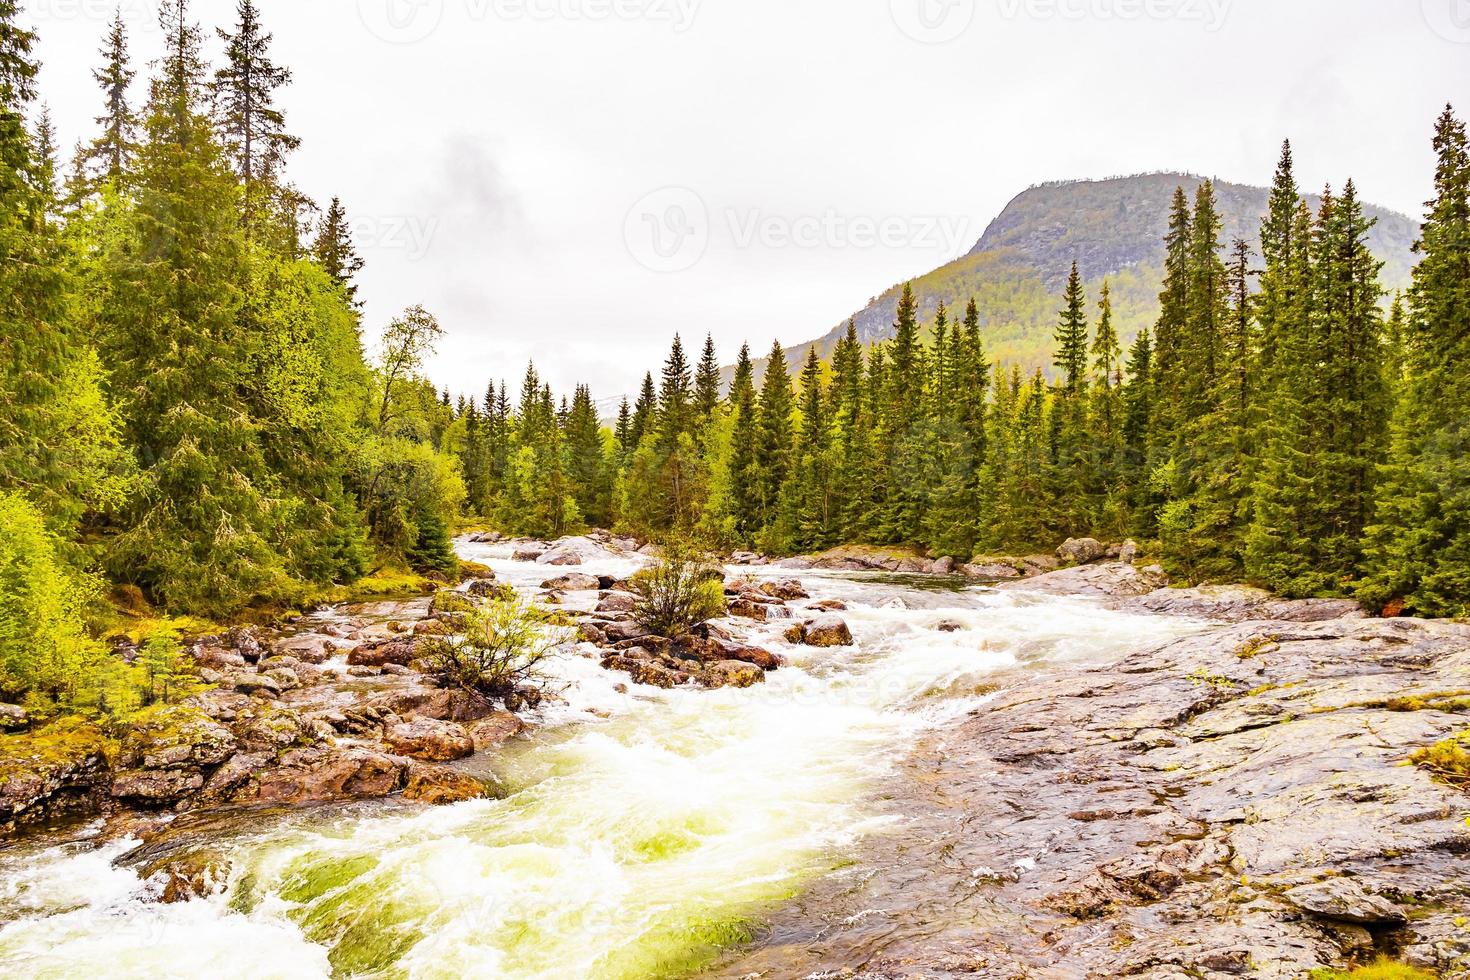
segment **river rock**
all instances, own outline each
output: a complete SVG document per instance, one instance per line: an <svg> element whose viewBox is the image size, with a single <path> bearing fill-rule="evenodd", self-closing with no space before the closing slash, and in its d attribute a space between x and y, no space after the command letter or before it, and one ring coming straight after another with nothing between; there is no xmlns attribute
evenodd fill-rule
<svg viewBox="0 0 1470 980"><path fill-rule="evenodd" d="M1012 564L998 561L977 559L976 561L961 566L959 570L964 577L994 581L1018 579L1022 576L1022 572Z"/></svg>
<svg viewBox="0 0 1470 980"><path fill-rule="evenodd" d="M599 544L586 537L572 537L559 541L535 560L540 564L554 566L577 566L616 558L617 556Z"/></svg>
<svg viewBox="0 0 1470 980"><path fill-rule="evenodd" d="M798 579L782 579L763 582L758 587L758 592L768 597L782 601L800 600L809 598L809 594Z"/></svg>
<svg viewBox="0 0 1470 980"><path fill-rule="evenodd" d="M10 704L0 704L0 732L16 731L25 727L29 724L29 715L21 706Z"/></svg>
<svg viewBox="0 0 1470 980"><path fill-rule="evenodd" d="M411 638L385 640L361 645L348 653L347 663L353 667L381 667L386 664L409 665L422 656L421 645Z"/></svg>
<svg viewBox="0 0 1470 980"><path fill-rule="evenodd" d="M94 811L107 793L109 782L106 739L102 731L94 725L77 721L63 721L26 734L0 736L0 832L13 830L16 826Z"/></svg>
<svg viewBox="0 0 1470 980"><path fill-rule="evenodd" d="M468 731L473 741L476 752L483 752L498 748L524 731L526 726L519 717L509 711L496 711L491 715L468 725Z"/></svg>
<svg viewBox="0 0 1470 980"><path fill-rule="evenodd" d="M279 766L265 771L236 796L238 800L286 803L322 802L342 800L381 798L397 792L404 784L410 762L405 759L357 747L334 747L321 745L302 749L293 749L282 756Z"/></svg>
<svg viewBox="0 0 1470 980"><path fill-rule="evenodd" d="M230 727L240 748L247 753L276 753L299 744L307 744L315 740L312 727L299 713L276 703L255 701L252 705L238 712Z"/></svg>
<svg viewBox="0 0 1470 980"><path fill-rule="evenodd" d="M1126 564L1134 564L1139 554L1139 545L1134 540L1129 539L1122 544L1119 550L1118 559Z"/></svg>
<svg viewBox="0 0 1470 980"><path fill-rule="evenodd" d="M956 564L954 559L948 556L944 556L934 561L931 571L933 574L947 576L955 572Z"/></svg>
<svg viewBox="0 0 1470 980"><path fill-rule="evenodd" d="M196 666L224 672L247 668L247 661L240 653L217 646L207 645L198 647L193 651L193 658Z"/></svg>
<svg viewBox="0 0 1470 980"><path fill-rule="evenodd" d="M1318 622L1347 618L1363 618L1367 615L1357 602L1345 599L1324 599L1290 600L1280 599L1263 590L1246 586L1228 585L1162 590L1143 595L1125 604L1124 610L1156 613L1226 622L1242 622L1252 620L1268 620L1303 623Z"/></svg>
<svg viewBox="0 0 1470 980"><path fill-rule="evenodd" d="M113 797L141 806L157 806L175 803L203 788L205 784L205 776L199 770L179 770L175 769L151 770L142 769L125 771L117 774L112 782L110 792Z"/></svg>
<svg viewBox="0 0 1470 980"><path fill-rule="evenodd" d="M235 671L224 676L223 683L241 693L248 695L259 695L271 697L277 697L283 692L280 682L271 676L241 671Z"/></svg>
<svg viewBox="0 0 1470 980"><path fill-rule="evenodd" d="M606 593L601 597L595 611L599 613L632 613L637 609L638 597L631 593L614 591Z"/></svg>
<svg viewBox="0 0 1470 980"><path fill-rule="evenodd" d="M131 722L120 746L118 760L120 767L150 770L167 769L197 769L222 763L235 753L237 744L234 734L196 707L185 705L162 705L146 710Z"/></svg>
<svg viewBox="0 0 1470 980"><path fill-rule="evenodd" d="M475 744L468 732L460 725L428 718L420 717L389 727L384 734L384 741L395 753L417 759L432 761L451 761L475 754Z"/></svg>
<svg viewBox="0 0 1470 980"><path fill-rule="evenodd" d="M547 544L539 542L522 542L516 546L511 559L516 562L536 562L551 547Z"/></svg>
<svg viewBox="0 0 1470 980"><path fill-rule="evenodd" d="M805 624L801 642L808 646L824 648L850 646L854 643L853 636L846 622L839 616L828 614L816 618Z"/></svg>
<svg viewBox="0 0 1470 980"><path fill-rule="evenodd" d="M614 644L631 640L640 640L652 635L646 628L634 622L610 622L601 627L608 641Z"/></svg>
<svg viewBox="0 0 1470 980"><path fill-rule="evenodd" d="M1296 907L1309 913L1331 919L1362 925L1400 925L1408 921L1405 912L1392 902L1380 896L1369 893L1350 878L1333 878L1321 882L1297 886L1286 891L1283 896Z"/></svg>
<svg viewBox="0 0 1470 980"><path fill-rule="evenodd" d="M542 583L541 589L564 592L594 591L600 587L600 578L580 573L569 573Z"/></svg>
<svg viewBox="0 0 1470 980"><path fill-rule="evenodd" d="M1028 591L1037 591L1057 595L1078 595L1122 599L1146 595L1166 586L1169 579L1157 565L1141 569L1118 561L1074 567L1045 573L1017 581L1004 582L998 587Z"/></svg>
<svg viewBox="0 0 1470 980"><path fill-rule="evenodd" d="M632 650L602 660L603 669L627 672L635 683L667 689L672 689L691 682L694 676L687 671L677 670L651 659L647 651L643 651L643 656L636 656Z"/></svg>
<svg viewBox="0 0 1470 980"><path fill-rule="evenodd" d="M759 683L764 683L766 679L764 670L752 664L741 661L719 661L705 666L702 680L706 686L714 688L726 687L747 688Z"/></svg>
<svg viewBox="0 0 1470 980"><path fill-rule="evenodd" d="M1057 548L1057 556L1063 561L1073 565L1080 565L1087 564L1105 557L1107 553L1107 549L1105 545L1093 538L1070 538Z"/></svg>
<svg viewBox="0 0 1470 980"><path fill-rule="evenodd" d="M446 805L485 798L491 795L485 783L474 777L445 766L414 763L409 768L403 794L405 799L434 806Z"/></svg>

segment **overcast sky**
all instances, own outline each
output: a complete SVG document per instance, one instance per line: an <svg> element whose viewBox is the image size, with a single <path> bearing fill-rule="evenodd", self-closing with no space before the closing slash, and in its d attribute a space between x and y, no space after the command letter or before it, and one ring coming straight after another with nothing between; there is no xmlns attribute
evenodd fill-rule
<svg viewBox="0 0 1470 980"><path fill-rule="evenodd" d="M631 391L678 330L692 347L712 332L727 362L745 339L758 351L815 338L888 286L963 254L1010 198L1034 182L1176 168L1249 183L1267 183L1282 137L1293 138L1302 182L1313 187L1355 176L1365 198L1418 216L1432 174L1431 123L1447 100L1470 113L1470 0L258 0L279 61L296 74L281 103L303 144L290 169L297 184L320 202L338 194L358 223L369 339L405 305L423 303L449 333L430 374L457 392L478 393L490 377L519 378L529 357L559 389L587 379L601 399ZM21 0L40 37L44 94L67 141L90 136L101 99L89 76L116 0ZM160 42L152 0L121 0L139 63L155 57ZM210 29L234 21L234 0L193 0L194 16Z"/></svg>

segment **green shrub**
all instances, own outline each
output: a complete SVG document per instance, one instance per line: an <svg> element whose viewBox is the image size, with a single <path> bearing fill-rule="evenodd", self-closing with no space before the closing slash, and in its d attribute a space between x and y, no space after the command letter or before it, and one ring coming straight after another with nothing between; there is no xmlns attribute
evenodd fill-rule
<svg viewBox="0 0 1470 980"><path fill-rule="evenodd" d="M434 669L464 689L488 695L501 696L510 695L522 687L542 688L546 682L542 667L555 648L567 638L565 631L556 626L549 614L517 596L474 605L468 612L462 613L455 635L433 639L426 656Z"/></svg>
<svg viewBox="0 0 1470 980"><path fill-rule="evenodd" d="M668 553L652 567L636 574L629 583L637 598L634 615L639 625L657 635L672 638L683 635L707 621L725 615L726 609L722 573L719 568L680 549L670 549Z"/></svg>
<svg viewBox="0 0 1470 980"><path fill-rule="evenodd" d="M1385 959L1380 959L1371 964L1346 971L1323 969L1313 971L1309 976L1309 980L1435 980L1435 974Z"/></svg>
<svg viewBox="0 0 1470 980"><path fill-rule="evenodd" d="M88 635L85 625L86 610L99 594L97 581L67 566L58 552L56 541L47 530L40 513L22 497L12 494L0 494L0 698L23 700L34 713L44 716L70 703L104 654L101 645Z"/></svg>
<svg viewBox="0 0 1470 980"><path fill-rule="evenodd" d="M1463 788L1470 787L1470 752L1466 752L1465 743L1470 737L1470 732L1458 737L1442 741L1434 745L1414 752L1410 757L1411 763L1424 769L1441 781Z"/></svg>

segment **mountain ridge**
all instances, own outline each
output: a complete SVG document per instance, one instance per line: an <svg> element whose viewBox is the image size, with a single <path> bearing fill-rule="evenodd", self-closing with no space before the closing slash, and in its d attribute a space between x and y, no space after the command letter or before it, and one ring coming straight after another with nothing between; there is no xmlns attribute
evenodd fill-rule
<svg viewBox="0 0 1470 980"><path fill-rule="evenodd" d="M931 323L939 302L961 310L973 294L980 309L983 335L991 356L1027 370L1050 368L1051 333L1071 261L1077 260L1092 305L1096 303L1103 278L1110 279L1116 322L1125 345L1157 318L1164 252L1163 240L1174 190L1182 186L1190 196L1207 177L1168 170L1131 175L1051 181L1032 185L1013 197L966 254L912 281L924 324ZM1394 210L1365 202L1365 214L1377 222L1369 235L1370 248L1385 265L1380 279L1388 292L1408 286L1415 259L1411 248L1419 233L1419 222ZM854 320L862 343L873 344L891 338L902 281L889 287L816 339L786 349L788 367L795 373L813 346L826 358ZM1225 222L1223 245L1242 236L1259 255L1258 234L1270 191L1266 187L1214 180L1217 200ZM1307 194L1308 205L1315 210L1322 203L1320 194ZM756 363L757 377L764 374L765 360Z"/></svg>

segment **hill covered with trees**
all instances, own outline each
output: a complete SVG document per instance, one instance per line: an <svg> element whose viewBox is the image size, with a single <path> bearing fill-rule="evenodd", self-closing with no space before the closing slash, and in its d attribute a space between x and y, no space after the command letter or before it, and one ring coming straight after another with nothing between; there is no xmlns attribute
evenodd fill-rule
<svg viewBox="0 0 1470 980"><path fill-rule="evenodd" d="M1180 186L1191 196L1206 178L1184 173L1163 172L1098 180L1057 181L1031 187L1012 200L967 255L908 283L920 298L919 321L928 328L940 303L953 310L974 297L979 304L982 337L993 354L1028 371L1039 367L1052 376L1051 350L1055 297L1065 284L1074 260L1090 295L1099 292L1104 278L1109 279L1116 327L1125 346L1154 322L1159 312L1158 291L1164 276L1164 238L1173 191ZM1364 213L1374 224L1367 237L1370 250L1384 265L1380 279L1390 293L1407 287L1415 260L1412 247L1418 233L1418 223L1404 215L1364 202ZM1269 208L1269 188L1212 180L1226 241L1244 238L1259 255L1259 224ZM865 345L891 339L904 284L897 284L849 317ZM812 346L828 358L847 331L846 320L816 341L784 349L788 364L800 364ZM1321 194L1304 195L1313 210L1321 205ZM757 361L757 377L764 376L764 359Z"/></svg>
<svg viewBox="0 0 1470 980"><path fill-rule="evenodd" d="M15 0L0 0L0 566L0 700L21 700L39 717L57 709L119 711L153 698L155 663L124 664L95 640L109 591L118 604L212 617L229 617L248 607L291 608L382 568L451 569L447 530L465 497L457 462L435 442L454 416L419 370L440 329L424 310L410 310L389 328L380 360L366 359L353 279L359 270L342 204L334 200L323 213L290 182L288 162L299 141L290 131L283 99L292 74L270 59L271 40L253 0L239 0L233 23L217 31L219 64L205 59L207 38L184 0L162 4L165 55L140 79L120 14L111 24L98 58L97 124L92 138L63 156L35 87L34 35L21 25Z"/></svg>
<svg viewBox="0 0 1470 980"><path fill-rule="evenodd" d="M889 340L869 343L854 319L826 360L809 346L793 388L783 347L774 343L763 378L743 349L727 395L711 341L694 364L677 337L657 379L650 371L635 403L624 402L611 440L599 439L588 387L560 404L531 368L517 402L493 384L480 409L466 405L471 431L486 435L464 455L470 507L514 531L551 536L588 520L651 536L693 536L711 544L787 553L856 542L915 546L954 558L1053 546L1066 536L1135 537L1152 542L1177 575L1192 581L1251 581L1288 596L1353 595L1388 610L1458 616L1470 611L1470 525L1460 444L1470 405L1464 369L1470 332L1470 167L1464 124L1447 108L1434 130L1439 163L1407 293L1389 296L1373 245L1376 226L1353 181L1310 198L1297 185L1290 145L1285 146L1253 239L1225 218L1214 183L1175 186L1159 220L1162 273L1151 320L1129 341L1118 311L1119 294L1144 288L1134 274L1088 287L1080 258L1071 264L1058 296L1035 281L1052 312L1046 346L1051 372L995 353L984 327L996 300L983 289L960 304L925 296L926 279L900 288ZM1001 261L983 251L969 262Z"/></svg>

